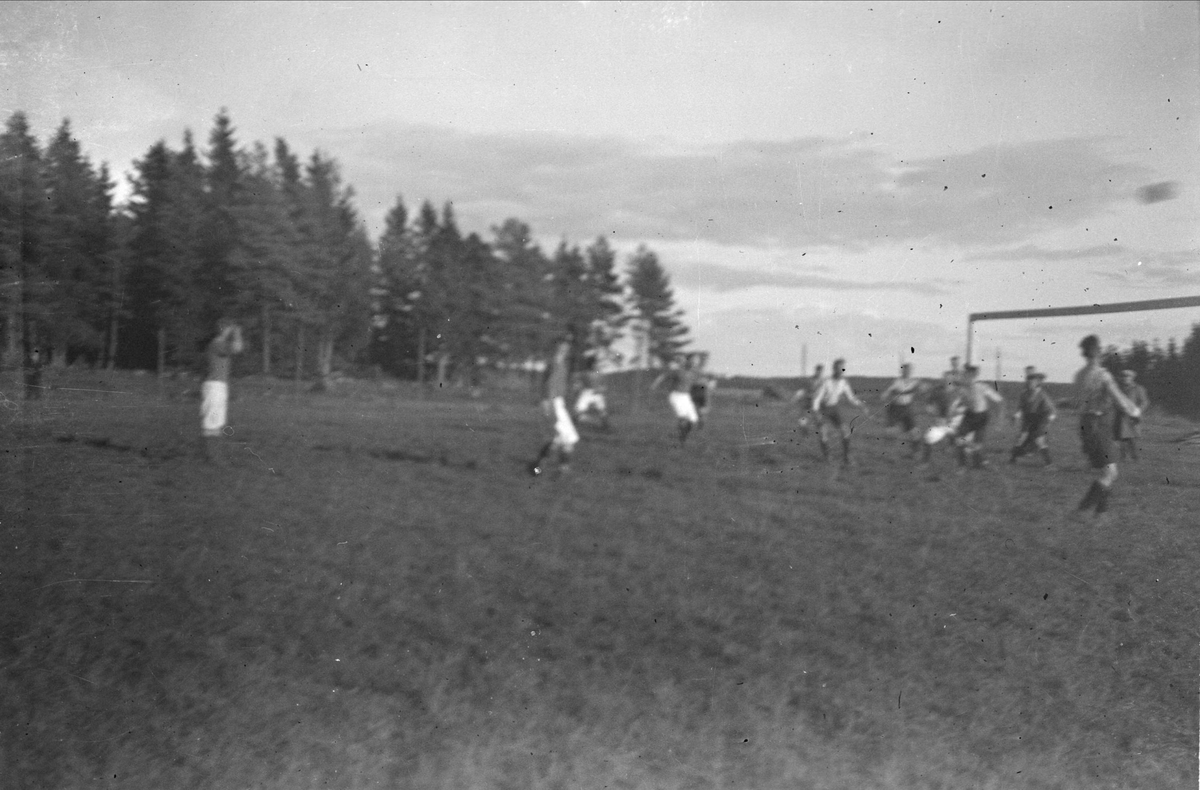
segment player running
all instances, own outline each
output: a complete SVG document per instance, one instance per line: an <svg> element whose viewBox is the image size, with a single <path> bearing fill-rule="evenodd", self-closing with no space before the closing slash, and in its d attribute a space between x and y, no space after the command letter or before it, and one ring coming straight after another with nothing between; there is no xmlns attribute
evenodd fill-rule
<svg viewBox="0 0 1200 790"><path fill-rule="evenodd" d="M959 455L960 465L981 468L987 464L984 454L984 441L990 416L990 404L998 404L1003 411L1004 399L995 389L978 380L978 367L972 364L966 364L963 369L963 389L964 409L963 418L955 434Z"/></svg>
<svg viewBox="0 0 1200 790"><path fill-rule="evenodd" d="M845 359L838 359L833 362L832 376L823 380L813 395L812 410L820 416L818 435L823 458L828 462L830 455L826 428L835 427L841 434L843 453L843 465L848 467L853 465L851 449L852 422L843 403L847 402L865 413L866 406L854 394L848 380L844 378L845 368Z"/></svg>
<svg viewBox="0 0 1200 790"><path fill-rule="evenodd" d="M669 403L676 419L679 441L681 445L685 443L689 435L699 422L699 416L692 398L691 389L696 380L692 359L690 355L683 357L682 364L677 360L652 383L651 390L656 390L665 383L669 386Z"/></svg>
<svg viewBox="0 0 1200 790"><path fill-rule="evenodd" d="M545 415L553 420L554 435L542 448L537 457L527 467L528 472L535 477L542 475L547 461L557 452L557 474L569 473L572 454L579 438L566 405L570 378L569 361L571 342L569 338L563 338L558 342L554 355L545 373L542 407Z"/></svg>
<svg viewBox="0 0 1200 790"><path fill-rule="evenodd" d="M921 380L911 376L912 365L904 362L900 368L900 375L884 391L881 396L886 405L886 427L899 427L902 437L907 439L911 447L910 456L915 456L917 449L917 441L918 435L915 410L915 402L923 387Z"/></svg>
<svg viewBox="0 0 1200 790"><path fill-rule="evenodd" d="M596 367L597 363L593 357L590 365L581 375L581 388L574 405L574 415L579 424L589 424L597 426L606 432L609 428L609 417L607 408L606 391L603 377Z"/></svg>
<svg viewBox="0 0 1200 790"><path fill-rule="evenodd" d="M815 428L819 426L820 418L813 406L813 397L826 378L823 364L817 364L811 377L798 388L791 399L791 403L798 405L802 413L798 419L798 426L805 429L811 422Z"/></svg>
<svg viewBox="0 0 1200 790"><path fill-rule="evenodd" d="M1030 367L1026 367L1026 385L1019 399L1017 412L1013 418L1020 426L1020 433L1010 453L1010 463L1015 464L1020 457L1035 450L1039 453L1046 468L1052 467L1052 459L1047 440L1047 433L1051 423L1057 419L1057 410L1052 399L1044 388L1045 375Z"/></svg>
<svg viewBox="0 0 1200 790"><path fill-rule="evenodd" d="M689 393L697 414L697 428L702 428L705 423L707 414L711 407L711 398L716 386L716 380L705 371L708 357L708 352L696 352L688 356L693 362L694 380L690 387Z"/></svg>
<svg viewBox="0 0 1200 790"><path fill-rule="evenodd" d="M1080 436L1083 451L1098 474L1076 509L1081 514L1092 508L1097 518L1107 511L1111 489L1118 476L1116 457L1113 446L1113 413L1118 410L1133 418L1141 418L1141 409L1123 393L1110 373L1100 365L1101 350L1098 335L1088 335L1080 343L1081 353L1088 362L1075 376L1076 401L1080 416Z"/></svg>
<svg viewBox="0 0 1200 790"><path fill-rule="evenodd" d="M923 433L921 467L931 463L934 447L955 435L962 421L965 407L962 390L959 385L959 372L953 368L943 373L942 381L928 393L928 408L933 417L933 424Z"/></svg>

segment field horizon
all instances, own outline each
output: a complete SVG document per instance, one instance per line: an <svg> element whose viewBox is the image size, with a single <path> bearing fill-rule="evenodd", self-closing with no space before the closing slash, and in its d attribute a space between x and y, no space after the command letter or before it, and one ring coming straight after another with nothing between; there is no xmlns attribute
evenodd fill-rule
<svg viewBox="0 0 1200 790"><path fill-rule="evenodd" d="M1200 446L1183 440L1197 425L1161 414L1148 421L1141 461L1123 465L1109 520L1076 522L1070 512L1089 481L1069 413L1053 429L1056 471L1004 463L1012 428L996 425L987 469L960 471L946 452L927 471L911 465L899 440L872 417L855 427L856 467L826 465L786 404L766 398L717 398L710 422L680 448L664 398L617 402L612 432L585 430L571 474L534 480L523 469L547 434L538 408L524 393L439 392L390 383L357 382L320 395L266 380L235 380L229 436L217 465L200 459L192 385L132 374L49 373L53 388L40 401L0 403L0 680L0 787L158 788L1104 788L1192 786L1197 780L1200 571L1196 569Z"/></svg>

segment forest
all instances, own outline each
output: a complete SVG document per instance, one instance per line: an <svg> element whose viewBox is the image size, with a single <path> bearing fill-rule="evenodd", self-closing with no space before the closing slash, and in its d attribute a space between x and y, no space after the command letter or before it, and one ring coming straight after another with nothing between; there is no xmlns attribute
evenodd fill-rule
<svg viewBox="0 0 1200 790"><path fill-rule="evenodd" d="M617 354L613 344L624 334L633 340L632 365L662 366L690 341L666 273L655 252L642 244L620 266L617 253L601 234L584 248L564 238L550 255L536 244L532 227L515 217L492 226L489 240L459 229L451 201L439 209L426 200L412 212L398 195L379 240L371 241L335 158L317 150L304 159L282 138L242 145L227 110L219 111L202 151L188 130L178 151L159 139L134 164L128 201L115 201L116 184L107 164L93 165L66 119L43 148L33 136L25 113L12 113L0 138L0 353L7 368L31 364L153 370L160 374L199 371L218 317L231 316L242 323L253 353L239 363L243 372L326 382L336 370L351 375L373 370L409 379L475 384L486 371L535 368L555 338L571 334L578 364Z"/></svg>

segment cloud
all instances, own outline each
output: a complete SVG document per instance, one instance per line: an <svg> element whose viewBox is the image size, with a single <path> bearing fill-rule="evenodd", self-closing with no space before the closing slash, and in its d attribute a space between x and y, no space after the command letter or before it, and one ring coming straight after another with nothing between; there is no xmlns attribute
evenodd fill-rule
<svg viewBox="0 0 1200 790"><path fill-rule="evenodd" d="M1200 289L1200 248L1190 250L1165 252L1149 251L1138 254L1131 259L1127 256L1119 268L1094 269L1093 273L1097 276L1128 285L1153 287L1172 286Z"/></svg>
<svg viewBox="0 0 1200 790"><path fill-rule="evenodd" d="M963 260L1037 262L1068 262L1125 259L1130 254L1126 247L1117 243L1102 245L1095 245L1064 249L1054 249L1034 244L1024 244L1018 247L994 249L964 255Z"/></svg>
<svg viewBox="0 0 1200 790"><path fill-rule="evenodd" d="M695 348L711 351L713 369L768 376L793 376L801 374L801 359L805 356L809 367L818 362L827 364L836 357L847 358L852 375L869 373L880 374L895 370L901 358L913 360L919 375L937 375L944 367L948 356L961 353L961 336L934 323L915 319L880 316L865 311L815 308L798 309L747 306L741 309L722 313L719 322L710 326L703 320L694 326Z"/></svg>
<svg viewBox="0 0 1200 790"><path fill-rule="evenodd" d="M805 271L774 267L754 268L736 268L708 262L694 262L677 267L679 271L686 274L687 283L719 293L759 286L770 286L816 290L849 291L891 291L912 293L930 296L949 293L942 285L932 281L881 280L865 281L836 277Z"/></svg>
<svg viewBox="0 0 1200 790"><path fill-rule="evenodd" d="M1049 248L1035 244L1026 244L1016 247L983 251L965 255L963 260L995 262L1025 262L1041 264L1070 263L1093 264L1086 271L1088 276L1126 285L1151 287L1174 286L1200 288L1200 249L1166 251L1133 248L1119 243L1060 249Z"/></svg>
<svg viewBox="0 0 1200 790"><path fill-rule="evenodd" d="M523 219L541 234L587 240L601 233L646 241L703 239L729 244L798 246L819 244L862 251L882 245L1004 245L1075 224L1131 197L1149 172L1111 157L1099 139L1075 138L988 146L965 153L903 161L859 141L809 138L778 142L744 141L719 145L683 147L661 141L539 133L474 134L451 129L381 124L321 132L322 144L342 161L375 225L399 192L411 200L453 200L463 223L482 230L506 218L482 213L496 206L526 207Z"/></svg>

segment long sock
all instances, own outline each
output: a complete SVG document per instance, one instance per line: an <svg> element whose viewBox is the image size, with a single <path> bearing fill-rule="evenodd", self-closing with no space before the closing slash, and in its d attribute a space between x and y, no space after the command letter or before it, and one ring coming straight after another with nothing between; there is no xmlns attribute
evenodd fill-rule
<svg viewBox="0 0 1200 790"><path fill-rule="evenodd" d="M1085 510L1095 505L1102 489L1102 487L1098 481L1093 481L1085 496L1078 506L1078 510Z"/></svg>
<svg viewBox="0 0 1200 790"><path fill-rule="evenodd" d="M1019 457L1024 454L1020 446L1014 446L1011 451L1010 456L1010 463L1015 463Z"/></svg>
<svg viewBox="0 0 1200 790"><path fill-rule="evenodd" d="M1050 450L1048 448L1044 448L1040 450L1041 456L1046 466L1050 466L1052 463L1052 458Z"/></svg>
<svg viewBox="0 0 1200 790"><path fill-rule="evenodd" d="M1101 485L1097 483L1098 492L1096 496L1095 513L1100 514L1106 512L1108 508L1110 492L1110 488Z"/></svg>
<svg viewBox="0 0 1200 790"><path fill-rule="evenodd" d="M848 465L851 463L851 444L850 439L844 437L842 441L843 449L843 462Z"/></svg>
<svg viewBox="0 0 1200 790"><path fill-rule="evenodd" d="M824 439L820 439L819 442L822 454L824 459L828 461L829 455L829 448L828 444Z"/></svg>

